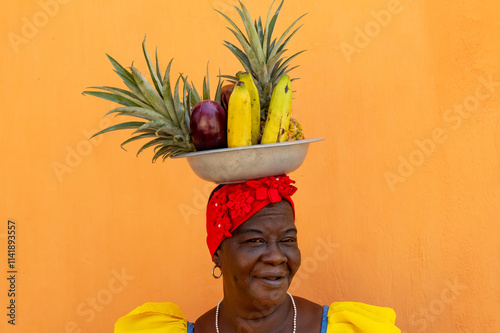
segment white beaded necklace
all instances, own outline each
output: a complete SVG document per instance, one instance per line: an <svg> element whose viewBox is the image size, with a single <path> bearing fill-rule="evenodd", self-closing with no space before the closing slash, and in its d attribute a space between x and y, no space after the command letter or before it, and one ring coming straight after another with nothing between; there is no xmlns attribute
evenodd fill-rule
<svg viewBox="0 0 500 333"><path fill-rule="evenodd" d="M293 296L288 292L287 293L291 300L293 307L293 312L294 310L293 317L293 333L296 333L296 327L297 313L296 304L295 304ZM218 302L216 309L216 315L215 322L216 332L219 333L219 324L218 326L219 318L219 310L222 299Z"/></svg>

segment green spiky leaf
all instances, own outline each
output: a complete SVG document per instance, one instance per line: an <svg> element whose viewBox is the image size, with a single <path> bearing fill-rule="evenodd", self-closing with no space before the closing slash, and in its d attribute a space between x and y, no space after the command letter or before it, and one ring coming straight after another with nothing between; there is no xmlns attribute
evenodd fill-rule
<svg viewBox="0 0 500 333"><path fill-rule="evenodd" d="M160 82L163 82L163 80L160 66L159 61L157 49L155 49L156 68L156 73L158 78ZM162 92L163 94L163 91Z"/></svg>
<svg viewBox="0 0 500 333"><path fill-rule="evenodd" d="M170 116L172 119L172 115L176 115L177 114L175 105L174 104L173 98L171 90L170 77L170 71L173 59L171 59L165 71L165 74L163 80L163 97L165 105Z"/></svg>
<svg viewBox="0 0 500 333"><path fill-rule="evenodd" d="M106 113L105 116L112 113L119 113L123 115L138 117L151 121L154 120L166 120L166 118L162 115L154 111L147 109L139 107L120 107L112 110Z"/></svg>
<svg viewBox="0 0 500 333"><path fill-rule="evenodd" d="M178 78L175 85L174 92L174 99L173 101L176 111L182 113L182 102L180 101L179 86L180 82L182 78L182 73Z"/></svg>
<svg viewBox="0 0 500 333"><path fill-rule="evenodd" d="M202 100L201 99L201 98L193 83L191 81L191 85L192 89L191 91L193 94L194 100L194 104L192 101L191 105L195 105Z"/></svg>
<svg viewBox="0 0 500 333"><path fill-rule="evenodd" d="M288 65L291 61L292 60L297 56L304 52L305 52L305 50L301 50L303 51L300 51L289 57L286 61L282 63L278 69L278 74L279 72L279 70L284 67Z"/></svg>
<svg viewBox="0 0 500 333"><path fill-rule="evenodd" d="M186 84L187 80L187 76L186 78L183 78L183 109L181 114L180 115L180 125L185 137L188 137L190 133L189 127L186 116L188 110L191 110L191 105L189 99L189 85Z"/></svg>
<svg viewBox="0 0 500 333"><path fill-rule="evenodd" d="M153 157L152 162L154 163L160 157L166 155L164 156L168 157L168 154L172 151L172 147L170 146L163 146L162 148L157 151Z"/></svg>
<svg viewBox="0 0 500 333"><path fill-rule="evenodd" d="M234 27L240 36L245 39L246 44L251 45L246 37L236 24L226 15L220 11L219 10L215 10L219 13Z"/></svg>
<svg viewBox="0 0 500 333"><path fill-rule="evenodd" d="M247 62L249 66L254 67L258 67L259 63L255 54L255 53L249 44L248 44L243 40L242 36L238 34L235 30L228 28L234 35L238 40L243 49L243 51L240 50L244 55L243 59ZM226 41L223 42L233 45ZM239 50L236 46L232 45L236 48Z"/></svg>
<svg viewBox="0 0 500 333"><path fill-rule="evenodd" d="M168 134L173 136L176 135L183 135L183 132L176 126L169 121L165 119L160 119L158 120L154 120L142 125L142 126L138 128L136 132L140 132L147 129L153 129L157 131L162 131Z"/></svg>
<svg viewBox="0 0 500 333"><path fill-rule="evenodd" d="M247 55L242 51L234 45L229 42L225 41L225 46L236 56L247 72L252 73L254 72L250 63L249 63Z"/></svg>
<svg viewBox="0 0 500 333"><path fill-rule="evenodd" d="M307 13L302 15L292 23L282 35L277 42L273 52L271 52L270 57L274 56L274 55L280 48L287 35L291 30L296 23L307 14ZM283 46L285 45L284 43Z"/></svg>
<svg viewBox="0 0 500 333"><path fill-rule="evenodd" d="M153 109L150 105L145 103L141 100L137 98L134 94L122 89L112 87L104 86L98 86L94 87L90 87L90 88L95 89L100 89L106 91L108 91L119 96L127 99L138 106L148 109ZM132 105L130 106L134 106L136 105Z"/></svg>
<svg viewBox="0 0 500 333"><path fill-rule="evenodd" d="M156 137L154 134L148 133L144 133L146 134L141 134L130 138L125 141L120 145L122 149L124 149L125 150L123 146L127 144L138 140L147 138Z"/></svg>
<svg viewBox="0 0 500 333"><path fill-rule="evenodd" d="M293 31L286 39L282 44L283 45L279 46L277 52L279 52L286 46L289 41L295 34L303 25L300 26Z"/></svg>
<svg viewBox="0 0 500 333"><path fill-rule="evenodd" d="M214 99L217 103L221 104L221 93L223 82L221 82L221 77L220 70L219 68L219 73L218 78L219 78L215 95Z"/></svg>
<svg viewBox="0 0 500 333"><path fill-rule="evenodd" d="M139 70L132 66L130 68L135 81L137 85L150 104L156 111L160 113L168 119L177 124L176 121L177 119L172 118L169 114L167 109L163 100L155 89L147 80L142 74Z"/></svg>
<svg viewBox="0 0 500 333"><path fill-rule="evenodd" d="M144 122L126 122L124 123L123 123L111 126L96 133L89 138L90 139L94 138L96 136L113 131L117 130L128 129L134 129L139 127L146 123Z"/></svg>
<svg viewBox="0 0 500 333"><path fill-rule="evenodd" d="M125 77L129 79L133 82L133 78L132 74L128 71L120 64L113 58L110 55L106 54L106 55L112 64L116 71L119 75Z"/></svg>
<svg viewBox="0 0 500 333"><path fill-rule="evenodd" d="M161 138L157 138L157 139L152 140L142 146L138 151L136 155L137 156L143 151L148 148L156 145L161 143L161 142L165 140Z"/></svg>
<svg viewBox="0 0 500 333"><path fill-rule="evenodd" d="M146 38L145 36L142 45L142 47L147 66L155 88L161 98L162 96L162 84L150 60L146 47L145 42L146 44Z"/></svg>
<svg viewBox="0 0 500 333"><path fill-rule="evenodd" d="M210 94L209 87L207 83L206 77L204 77L203 82L203 100L209 100L210 98Z"/></svg>
<svg viewBox="0 0 500 333"><path fill-rule="evenodd" d="M257 31L252 23L251 17L248 11L241 1L239 1L241 7L241 11L237 6L236 8L240 15L244 24L250 42L260 64L261 63L265 62L262 46L259 42L260 40Z"/></svg>
<svg viewBox="0 0 500 333"><path fill-rule="evenodd" d="M271 40L276 22L280 12L282 6L284 1L282 1L278 7L271 20L269 22L269 19L274 1L273 2L269 10L268 15L266 22L266 26L264 36L265 41L264 46L264 54L265 52L267 58L266 59L269 57L269 53L271 49ZM273 44L274 46L274 41Z"/></svg>
<svg viewBox="0 0 500 333"><path fill-rule="evenodd" d="M85 95L89 95L97 97L126 106L139 106L139 105L132 102L126 98L123 97L115 94L103 92L91 91L84 91L83 94Z"/></svg>
<svg viewBox="0 0 500 333"><path fill-rule="evenodd" d="M257 31L259 37L260 45L263 46L264 39L264 35L261 18L259 16L259 20L255 22L255 28ZM263 49L263 51L265 55L265 51Z"/></svg>

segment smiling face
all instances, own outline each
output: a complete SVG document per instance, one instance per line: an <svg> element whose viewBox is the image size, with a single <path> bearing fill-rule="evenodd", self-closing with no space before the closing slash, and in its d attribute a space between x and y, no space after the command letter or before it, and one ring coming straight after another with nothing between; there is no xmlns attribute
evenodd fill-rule
<svg viewBox="0 0 500 333"><path fill-rule="evenodd" d="M285 297L289 286L300 265L301 256L297 241L297 235L292 208L287 201L283 200L278 203L268 205L259 211L244 223L234 230L233 236L224 240L212 260L222 269L224 280L224 297L232 298L243 304L252 303L256 306L273 306L281 303Z"/></svg>

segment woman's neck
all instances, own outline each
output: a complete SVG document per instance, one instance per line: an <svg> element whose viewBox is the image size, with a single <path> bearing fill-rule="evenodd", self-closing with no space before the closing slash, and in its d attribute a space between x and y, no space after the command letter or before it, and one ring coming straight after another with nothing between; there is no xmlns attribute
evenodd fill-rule
<svg viewBox="0 0 500 333"><path fill-rule="evenodd" d="M265 305L254 302L245 302L225 296L219 308L218 325L221 333L242 332L242 333L265 332L277 333L284 332L292 332L293 326L293 305L288 295L280 304L270 305Z"/></svg>

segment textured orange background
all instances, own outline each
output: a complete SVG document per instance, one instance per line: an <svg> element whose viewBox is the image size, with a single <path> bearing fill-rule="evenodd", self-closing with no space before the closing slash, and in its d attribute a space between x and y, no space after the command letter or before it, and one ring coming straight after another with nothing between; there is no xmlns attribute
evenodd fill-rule
<svg viewBox="0 0 500 333"><path fill-rule="evenodd" d="M499 248L500 218L500 41L500 2L493 0L307 1L287 0L277 25L279 30L306 11L305 25L290 44L290 51L309 50L297 58L294 113L302 123L307 137L326 137L326 141L314 144L303 167L292 175L300 188L295 197L304 264L291 291L320 303L351 300L393 307L398 313L397 325L405 332L500 332ZM0 168L0 263L1 326L12 332L111 332L115 319L145 301L174 301L192 321L221 298L221 283L210 276L212 266L204 241L204 203L213 186L197 178L182 159L151 164L151 152L135 158L136 145L123 152L118 145L129 136L125 131L86 141L90 134L116 120L101 118L114 104L80 94L89 85L123 86L104 54L109 53L126 66L132 62L145 73L140 44L146 32L150 55L157 45L163 67L174 57L173 73L184 72L199 86L209 60L213 83L217 72L233 73L240 69L234 57L222 45L222 40L235 40L214 7L236 19L233 0L91 1L23 1L4 2L0 17L2 60L0 64L0 141L2 157ZM6 228L8 218L18 223L17 326L7 325ZM266 16L269 1L246 1L251 14Z"/></svg>

